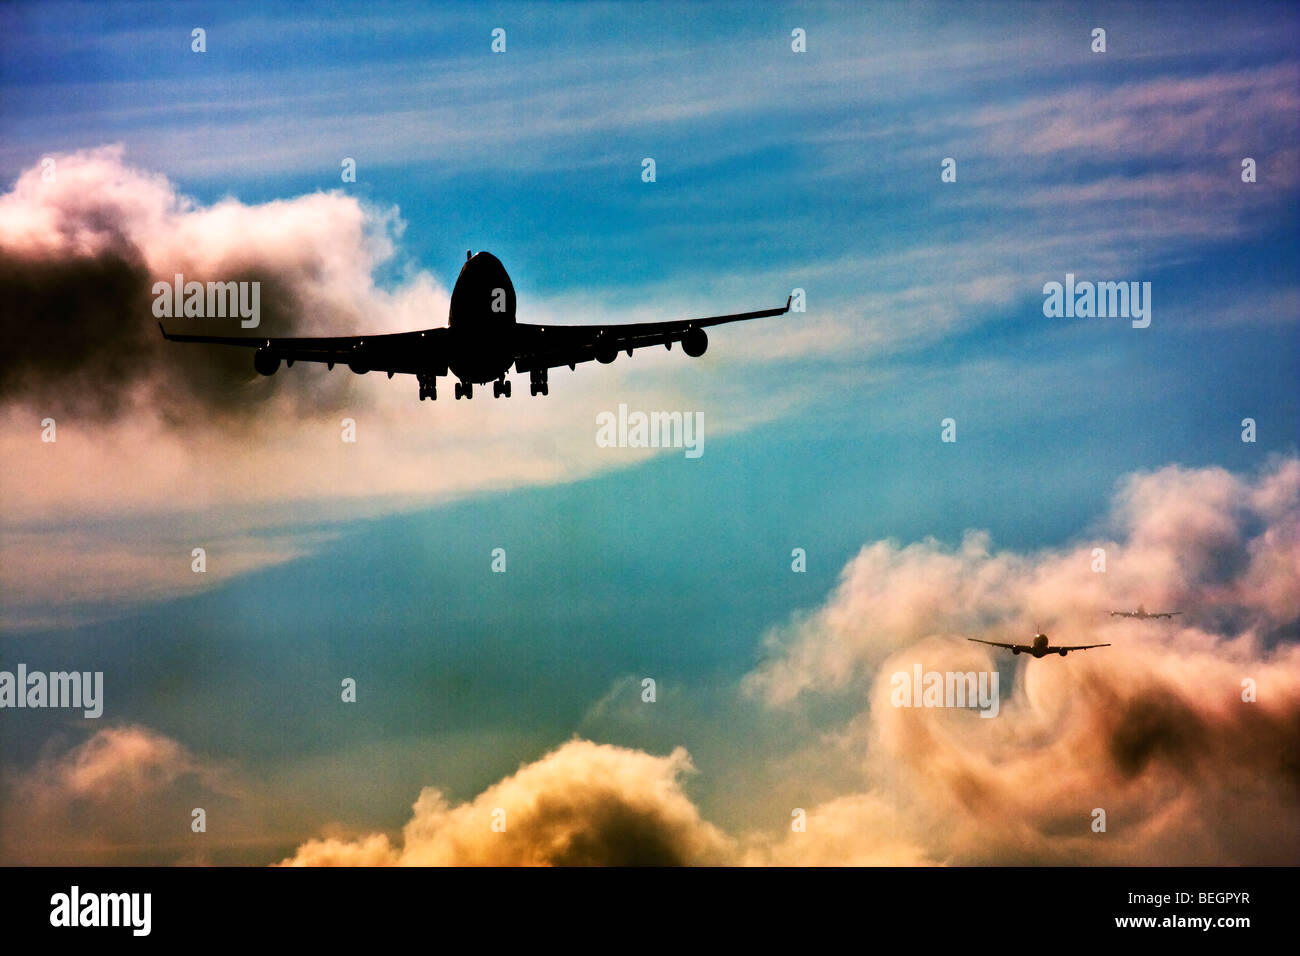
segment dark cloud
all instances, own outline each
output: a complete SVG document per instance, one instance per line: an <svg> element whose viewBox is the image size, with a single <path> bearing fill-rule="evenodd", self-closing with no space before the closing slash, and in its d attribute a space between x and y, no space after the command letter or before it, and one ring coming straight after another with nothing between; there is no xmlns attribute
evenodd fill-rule
<svg viewBox="0 0 1300 956"><path fill-rule="evenodd" d="M242 328L237 318L165 318L169 331L225 335L309 335L354 333L374 294L369 275L390 249L373 235L391 227L391 219L366 213L353 198L323 193L261 206L246 206L231 199L203 208L179 195L167 181L127 166L117 148L57 156L57 179L45 182L38 167L27 171L0 201L0 403L31 405L44 413L117 418L144 404L172 426L241 424L271 404L295 414L317 414L340 408L350 396L348 376L301 374L264 379L252 370L252 349L163 342L154 313L154 283L182 274L186 281L260 282L260 321L255 330Z"/></svg>

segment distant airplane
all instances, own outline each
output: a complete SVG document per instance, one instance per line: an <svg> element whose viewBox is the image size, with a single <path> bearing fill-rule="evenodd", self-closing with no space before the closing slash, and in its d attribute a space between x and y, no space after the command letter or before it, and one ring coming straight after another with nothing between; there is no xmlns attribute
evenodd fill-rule
<svg viewBox="0 0 1300 956"><path fill-rule="evenodd" d="M1179 611L1169 612L1149 613L1145 611L1143 605L1139 604L1135 611L1111 611L1109 615L1129 618L1144 619L1171 618L1182 613Z"/></svg>
<svg viewBox="0 0 1300 956"><path fill-rule="evenodd" d="M994 642L968 638L969 641L977 642L1011 650L1014 655L1018 655L1023 652L1031 654L1035 658L1041 658L1052 653L1057 653L1064 657L1068 652L1107 646L1111 644L1100 644L1073 646L1050 646L1046 634L1036 632L1031 645Z"/></svg>
<svg viewBox="0 0 1300 956"><path fill-rule="evenodd" d="M490 253L468 254L451 295L448 326L420 331L376 335L308 338L279 338L170 334L159 324L167 341L243 346L255 349L253 367L264 376L276 373L282 359L291 367L295 361L323 362L331 369L338 362L360 375L372 370L417 375L420 399L437 399L436 378L450 374L456 375L455 398L472 398L474 385L492 382L494 397L511 396L511 382L505 377L511 370L530 373L532 395L548 395L548 369L594 360L609 365L620 352L661 344L669 350L676 341L690 358L704 355L708 342L704 327L784 314L790 310L791 296L784 308L676 321L615 325L531 325L516 322L516 292L502 263Z"/></svg>

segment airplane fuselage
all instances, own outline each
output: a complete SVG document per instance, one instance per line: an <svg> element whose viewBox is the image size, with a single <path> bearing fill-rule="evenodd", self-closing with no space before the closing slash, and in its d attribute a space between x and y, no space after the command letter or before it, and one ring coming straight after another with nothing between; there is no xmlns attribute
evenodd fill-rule
<svg viewBox="0 0 1300 956"><path fill-rule="evenodd" d="M1016 647L1012 647L1013 654L1027 653L1037 659L1044 657L1049 653L1057 653L1057 649L1048 647L1048 639L1046 635L1042 633L1036 633L1029 647L1023 649Z"/></svg>
<svg viewBox="0 0 1300 956"><path fill-rule="evenodd" d="M448 324L451 342L448 367L461 382L483 384L501 379L509 370L514 360L514 329L516 322L516 293L504 265L491 253L482 251L467 258L452 290Z"/></svg>

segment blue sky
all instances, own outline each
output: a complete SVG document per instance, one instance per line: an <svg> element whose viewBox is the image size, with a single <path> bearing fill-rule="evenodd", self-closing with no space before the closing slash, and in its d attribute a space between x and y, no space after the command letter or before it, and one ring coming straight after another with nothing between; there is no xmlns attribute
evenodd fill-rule
<svg viewBox="0 0 1300 956"><path fill-rule="evenodd" d="M375 211L399 209L392 256L375 263L376 287L396 290L422 272L448 288L466 249L491 249L512 273L522 321L612 321L765 308L803 287L808 312L713 334L709 357L693 365L679 354L553 374L551 403L510 424L513 407L440 403L415 463L430 469L472 448L464 481L328 494L249 471L258 501L178 485L130 508L26 499L0 526L1 607L18 622L58 595L15 593L21 534L73 533L146 553L219 533L295 542L289 555L182 594L162 587L104 599L68 598L60 627L16 626L4 634L4 659L106 671L115 722L147 726L240 775L247 840L220 845L213 858L265 863L326 826L397 828L420 787L435 782L463 800L574 735L660 753L685 745L700 772L688 785L705 816L736 832L809 795L773 768L852 712L852 703L817 703L795 717L772 713L737 689L764 656L763 637L821 606L857 550L873 540L960 542L969 529L988 529L995 546L1029 554L1100 536L1125 476L1172 464L1255 475L1297 452L1298 18L1286 5L679 5L139 5L8 5L0 10L0 177L8 187L43 157L121 142L126 164L161 176L202 207L229 197L251 206L337 189ZM705 456L595 454L593 412L637 399L707 412ZM1043 317L1041 286L1066 275L1151 282L1153 323ZM87 733L60 714L8 712L0 726L0 762L18 774ZM665 688L654 720L613 711L607 700L647 673ZM415 407L414 385L370 377L355 388ZM834 797L845 772L824 755L811 797ZM356 675L364 691L354 711L337 706L338 674ZM132 452L123 443L100 479L127 485ZM7 489L40 483L19 458ZM508 550L508 573L489 573L489 551ZM789 572L793 547L808 549L808 573ZM339 182L341 158L357 159L357 183ZM192 27L207 29L207 53L189 52ZM957 158L958 182L940 183L940 161ZM1242 157L1258 161L1258 183L1240 182ZM1107 28L1107 53L1089 51L1094 26ZM506 28L507 53L491 54L489 32ZM792 28L807 29L808 52L790 52ZM939 442L945 417L957 419L958 442ZM1257 420L1257 443L1240 441L1244 417ZM142 858L175 858L162 837ZM645 156L656 158L657 182L640 181Z"/></svg>

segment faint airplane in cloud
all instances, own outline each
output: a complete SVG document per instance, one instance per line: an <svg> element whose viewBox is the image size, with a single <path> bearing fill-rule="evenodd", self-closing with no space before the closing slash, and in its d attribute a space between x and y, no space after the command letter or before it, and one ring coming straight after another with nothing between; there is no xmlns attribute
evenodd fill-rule
<svg viewBox="0 0 1300 956"><path fill-rule="evenodd" d="M1133 618L1142 620L1164 618L1171 618L1182 613L1181 611L1150 613L1145 610L1143 605L1139 604L1135 611L1111 611L1109 615L1127 618Z"/></svg>
<svg viewBox="0 0 1300 956"><path fill-rule="evenodd" d="M1045 633L1037 632L1034 637L1031 644L1023 644L1003 643L970 638L966 640L1012 650L1013 655L1018 655L1023 652L1031 654L1035 658L1041 658L1049 654L1056 653L1064 657L1068 652L1107 646L1112 646L1108 643L1102 644L1067 646L1051 646Z"/></svg>
<svg viewBox="0 0 1300 956"><path fill-rule="evenodd" d="M657 345L670 349L678 341L689 357L703 356L709 343L704 327L784 314L790 310L791 296L783 308L673 321L617 325L530 325L516 322L516 292L503 264L491 253L468 254L452 293L447 327L380 335L305 338L234 337L168 333L159 323L166 341L254 347L254 368L263 375L274 375L283 359L290 367L297 361L323 362L331 369L340 362L359 375L373 370L417 375L420 399L437 399L436 378L450 374L456 375L455 398L472 398L474 385L492 382L494 397L511 396L510 370L530 373L531 395L548 394L548 369L594 360L609 365L620 352Z"/></svg>

